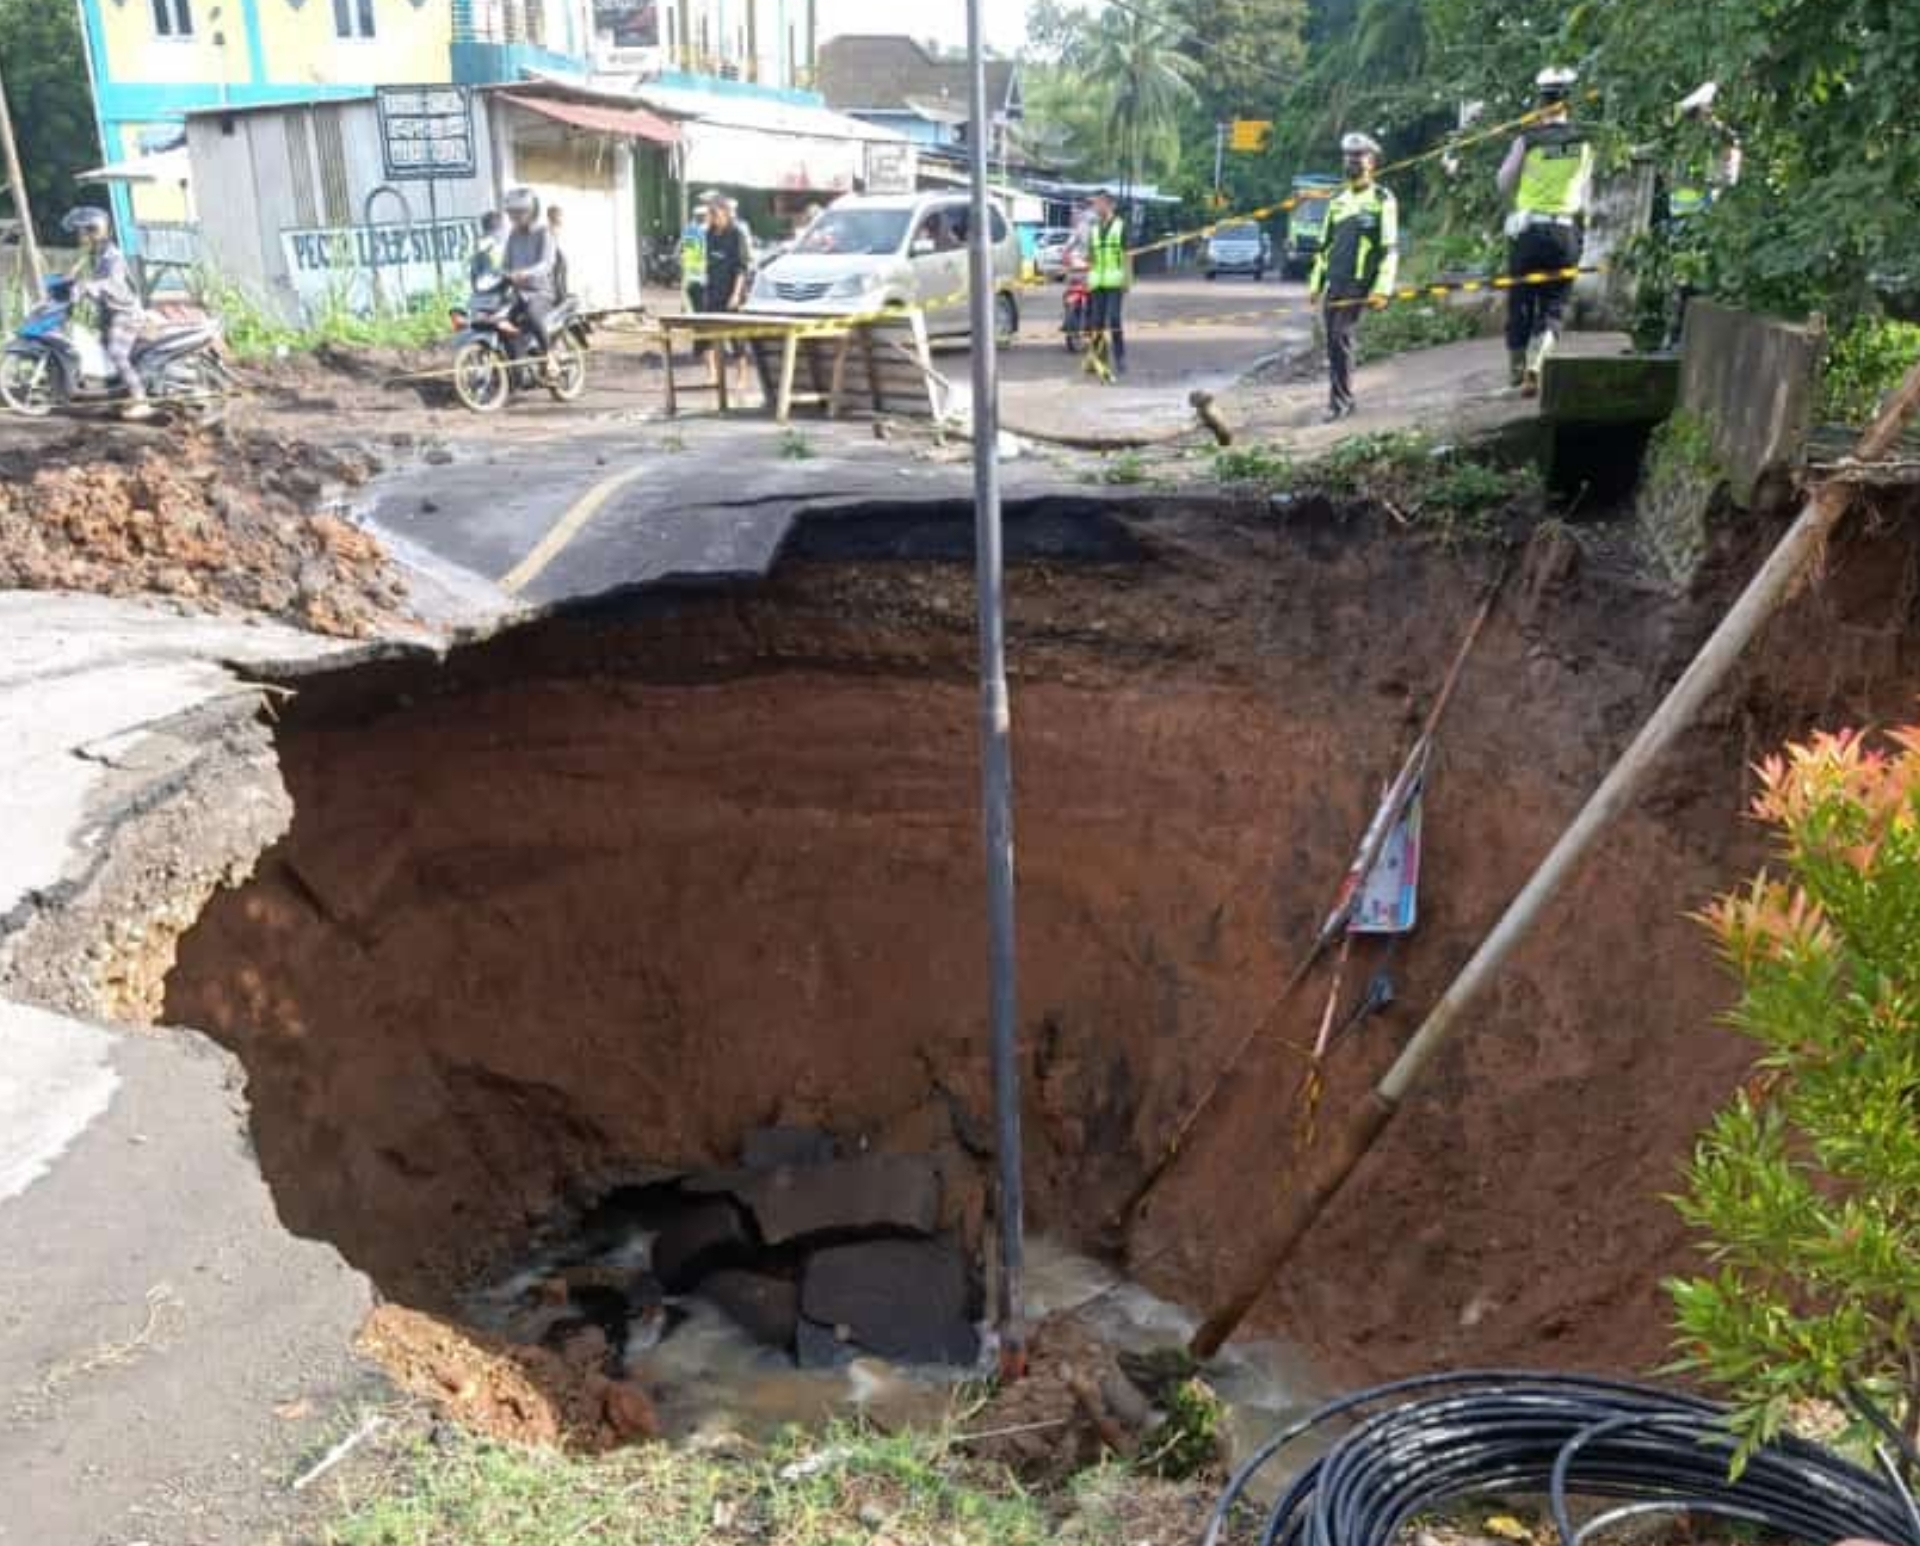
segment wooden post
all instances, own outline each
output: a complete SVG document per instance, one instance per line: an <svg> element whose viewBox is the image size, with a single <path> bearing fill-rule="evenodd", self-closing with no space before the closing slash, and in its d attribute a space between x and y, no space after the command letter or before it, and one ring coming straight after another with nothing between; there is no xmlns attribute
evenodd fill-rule
<svg viewBox="0 0 1920 1546"><path fill-rule="evenodd" d="M29 278L36 295L44 282L44 268L34 229L32 209L20 161L4 85L3 72L0 72L0 170L4 170L14 206L20 221L22 249Z"/></svg>
<svg viewBox="0 0 1920 1546"><path fill-rule="evenodd" d="M1188 1345L1197 1358L1217 1353L1293 1255L1305 1235L1391 1122L1418 1078L1579 866L1615 818L1639 797L1663 755L1723 683L1748 645L1794 593L1807 570L1816 561L1848 504L1843 492L1818 488L1808 499L1794 522L1680 678L1572 822L1369 1096L1338 1136L1325 1171L1296 1192L1247 1270L1234 1279ZM1854 455L1862 463L1879 460L1892 450L1920 402L1920 364L1916 364L1856 446Z"/></svg>

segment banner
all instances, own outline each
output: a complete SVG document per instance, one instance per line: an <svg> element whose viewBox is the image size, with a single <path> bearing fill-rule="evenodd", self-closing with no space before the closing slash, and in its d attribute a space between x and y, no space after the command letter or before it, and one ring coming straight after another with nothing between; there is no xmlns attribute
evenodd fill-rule
<svg viewBox="0 0 1920 1546"><path fill-rule="evenodd" d="M281 240L290 283L303 308L310 312L340 307L361 314L436 292L442 278L453 287L463 285L477 237L477 220L472 217L449 217L438 222L282 230Z"/></svg>

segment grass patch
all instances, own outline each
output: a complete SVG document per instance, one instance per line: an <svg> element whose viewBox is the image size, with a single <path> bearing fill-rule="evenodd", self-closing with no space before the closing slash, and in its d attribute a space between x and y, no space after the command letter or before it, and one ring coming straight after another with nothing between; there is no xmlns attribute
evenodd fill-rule
<svg viewBox="0 0 1920 1546"><path fill-rule="evenodd" d="M1224 448L1214 455L1214 475L1220 482L1257 484L1269 488L1284 488L1293 482L1296 470L1294 461L1284 450L1272 446L1251 445Z"/></svg>
<svg viewBox="0 0 1920 1546"><path fill-rule="evenodd" d="M1363 366L1396 355L1462 341L1476 336L1479 324L1471 313L1436 299L1412 301L1397 301L1380 312L1366 314L1359 327L1357 347L1358 361Z"/></svg>
<svg viewBox="0 0 1920 1546"><path fill-rule="evenodd" d="M403 306L380 307L366 313L353 308L344 289L331 292L323 303L309 312L304 324L294 325L248 289L211 272L201 273L194 288L201 305L221 320L226 345L238 359L256 359L308 352L323 347L418 349L442 342L449 336L448 309L465 301L464 289L450 285L445 290L414 298Z"/></svg>
<svg viewBox="0 0 1920 1546"><path fill-rule="evenodd" d="M795 428L788 428L782 432L779 442L779 453L782 458L795 461L811 460L816 455L811 443L805 434Z"/></svg>
<svg viewBox="0 0 1920 1546"><path fill-rule="evenodd" d="M816 1439L797 1439L743 1459L654 1444L590 1459L457 1437L441 1445L417 1440L400 1453L381 1493L352 1505L320 1537L330 1546L549 1546L585 1542L644 1542L646 1546L724 1546L751 1541L758 1546L841 1546L885 1536L898 1546L1045 1546L1060 1539L1043 1504L1002 1473L975 1466L954 1452L947 1435L937 1432L886 1434L840 1425Z"/></svg>
<svg viewBox="0 0 1920 1546"><path fill-rule="evenodd" d="M1498 534L1504 516L1516 506L1537 501L1543 492L1539 471L1530 464L1506 465L1468 447L1436 442L1428 433L1414 431L1391 431L1348 437L1337 443L1325 456L1302 467L1298 483L1337 498L1364 498L1379 502L1404 524L1449 541L1480 541Z"/></svg>
<svg viewBox="0 0 1920 1546"><path fill-rule="evenodd" d="M1149 475L1145 459L1136 451L1127 451L1105 458L1097 474L1097 481L1111 486L1129 486L1143 484L1148 481Z"/></svg>

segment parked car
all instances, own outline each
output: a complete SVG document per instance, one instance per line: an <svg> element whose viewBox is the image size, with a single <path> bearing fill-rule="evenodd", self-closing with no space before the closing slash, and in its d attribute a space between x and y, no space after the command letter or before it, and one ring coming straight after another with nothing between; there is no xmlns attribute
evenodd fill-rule
<svg viewBox="0 0 1920 1546"><path fill-rule="evenodd" d="M970 330L967 244L972 212L965 196L924 194L848 195L836 201L812 223L791 251L766 265L756 277L745 308L750 312L805 316L854 314L915 306L925 307L928 332L934 336L966 335ZM1019 325L1017 290L1021 266L1019 241L1003 210L991 210L996 334L1010 339Z"/></svg>
<svg viewBox="0 0 1920 1546"><path fill-rule="evenodd" d="M1040 232L1036 247L1036 262L1041 278L1060 282L1066 278L1065 254L1074 234L1069 228L1046 228Z"/></svg>
<svg viewBox="0 0 1920 1546"><path fill-rule="evenodd" d="M1330 199L1343 183L1338 175L1304 174L1294 178L1290 192L1295 203L1289 215L1282 260L1283 277L1306 278L1317 259L1324 235Z"/></svg>
<svg viewBox="0 0 1920 1546"><path fill-rule="evenodd" d="M1204 276L1210 281L1222 274L1249 273L1258 282L1272 264L1271 238L1262 226L1253 220L1226 222L1217 227L1207 243L1203 264Z"/></svg>

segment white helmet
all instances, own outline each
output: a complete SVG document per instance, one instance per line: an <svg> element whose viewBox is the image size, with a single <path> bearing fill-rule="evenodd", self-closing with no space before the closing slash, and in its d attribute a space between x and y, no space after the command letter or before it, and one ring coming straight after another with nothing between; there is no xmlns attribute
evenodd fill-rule
<svg viewBox="0 0 1920 1546"><path fill-rule="evenodd" d="M1535 83L1542 100L1551 102L1564 101L1570 96L1579 78L1578 73L1573 67L1553 66L1541 70L1535 78Z"/></svg>
<svg viewBox="0 0 1920 1546"><path fill-rule="evenodd" d="M1358 155L1363 154L1378 157L1381 153L1381 148L1378 142L1370 136L1359 132L1349 132L1343 136L1340 147L1343 155Z"/></svg>
<svg viewBox="0 0 1920 1546"><path fill-rule="evenodd" d="M538 218L540 207L539 197L530 189L523 186L507 190L502 201L502 208L511 217Z"/></svg>

